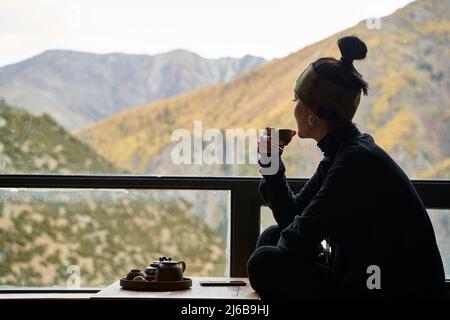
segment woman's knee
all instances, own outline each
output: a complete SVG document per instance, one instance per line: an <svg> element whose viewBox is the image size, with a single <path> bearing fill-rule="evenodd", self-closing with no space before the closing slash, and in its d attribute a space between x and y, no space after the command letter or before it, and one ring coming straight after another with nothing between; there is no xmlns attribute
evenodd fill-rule
<svg viewBox="0 0 450 320"><path fill-rule="evenodd" d="M250 283L253 288L258 292L261 290L261 286L269 283L268 279L271 279L279 261L282 261L284 255L282 251L277 247L269 246L263 246L256 249L250 257L247 263L247 271Z"/></svg>
<svg viewBox="0 0 450 320"><path fill-rule="evenodd" d="M248 276L250 284L255 291L258 292L262 299L276 299L288 296L286 285L293 276L284 272L279 273L278 271L280 267L280 262L285 262L288 258L284 251L274 246L264 246L256 249L249 259L247 265Z"/></svg>
<svg viewBox="0 0 450 320"><path fill-rule="evenodd" d="M260 235L257 242L256 247L257 248L264 246L276 246L280 237L281 231L278 225L272 225L264 230Z"/></svg>

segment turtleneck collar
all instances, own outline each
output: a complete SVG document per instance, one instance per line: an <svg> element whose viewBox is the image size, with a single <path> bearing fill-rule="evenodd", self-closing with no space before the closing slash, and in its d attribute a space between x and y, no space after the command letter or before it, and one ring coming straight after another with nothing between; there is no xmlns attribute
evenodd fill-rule
<svg viewBox="0 0 450 320"><path fill-rule="evenodd" d="M321 150L324 154L325 157L335 157L338 150L344 140L355 136L361 133L354 123L350 122L342 125L336 128L331 131L316 144Z"/></svg>

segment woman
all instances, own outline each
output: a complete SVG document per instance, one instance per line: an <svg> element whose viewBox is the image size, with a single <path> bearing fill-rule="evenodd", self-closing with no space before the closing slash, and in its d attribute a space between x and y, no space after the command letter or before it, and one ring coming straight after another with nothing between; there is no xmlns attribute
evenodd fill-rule
<svg viewBox="0 0 450 320"><path fill-rule="evenodd" d="M370 135L361 133L352 121L360 100L361 92L367 95L368 85L353 65L353 60L366 58L367 46L358 37L345 37L339 40L338 44L342 57L338 60L329 57L319 59L307 67L298 78L295 85L295 106L294 113L300 138L314 138L324 155L315 173L299 192L295 194L291 190L285 176L285 168L281 160L278 172L273 175L263 175L260 187L260 192L267 205L271 208L277 224L264 231L258 241L257 248L248 261L248 272L250 283L263 299L280 298L317 298L321 297L378 298L441 298L445 293L445 276L432 225L425 208L408 177L387 153L378 146ZM328 245L326 250L321 244L325 239ZM259 152L262 156L265 151L260 148Z"/></svg>

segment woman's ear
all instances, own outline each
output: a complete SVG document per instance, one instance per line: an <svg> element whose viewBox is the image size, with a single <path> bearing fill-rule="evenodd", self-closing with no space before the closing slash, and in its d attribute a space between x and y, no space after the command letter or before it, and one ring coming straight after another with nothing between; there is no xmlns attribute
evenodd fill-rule
<svg viewBox="0 0 450 320"><path fill-rule="evenodd" d="M312 114L310 114L309 116L308 114L307 121L310 126L310 127L314 127L317 123L319 119L316 115Z"/></svg>

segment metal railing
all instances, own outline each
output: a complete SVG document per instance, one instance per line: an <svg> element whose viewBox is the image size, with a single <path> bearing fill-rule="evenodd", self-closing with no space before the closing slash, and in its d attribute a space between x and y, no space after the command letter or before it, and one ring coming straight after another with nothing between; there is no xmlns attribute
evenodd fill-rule
<svg viewBox="0 0 450 320"><path fill-rule="evenodd" d="M123 175L119 176L99 175L14 175L0 175L0 188L83 188L94 189L99 188L106 189L172 189L195 190L228 190L231 194L231 215L230 220L231 226L230 273L231 277L245 277L247 259L253 251L260 232L260 209L263 203L258 191L260 177L215 177L181 176L139 176ZM450 181L442 180L416 180L412 182L427 208L438 209L450 209ZM288 179L293 190L300 190L308 179Z"/></svg>

